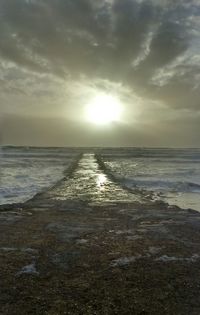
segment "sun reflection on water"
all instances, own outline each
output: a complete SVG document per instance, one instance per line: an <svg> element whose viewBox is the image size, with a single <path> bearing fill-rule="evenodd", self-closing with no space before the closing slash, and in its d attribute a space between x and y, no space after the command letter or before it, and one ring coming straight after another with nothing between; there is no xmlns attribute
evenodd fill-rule
<svg viewBox="0 0 200 315"><path fill-rule="evenodd" d="M104 174L98 174L97 177L97 186L101 189L99 190L104 189L104 186L107 181L106 175Z"/></svg>

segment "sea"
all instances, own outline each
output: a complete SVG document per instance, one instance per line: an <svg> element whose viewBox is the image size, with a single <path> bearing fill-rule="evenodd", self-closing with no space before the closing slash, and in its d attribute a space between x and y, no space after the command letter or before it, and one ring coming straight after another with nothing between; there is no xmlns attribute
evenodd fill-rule
<svg viewBox="0 0 200 315"><path fill-rule="evenodd" d="M81 152L94 152L100 154L104 162L109 173L113 175L120 185L126 186L134 192L135 188L144 190L150 193L153 199L158 200L162 200L171 205L176 205L185 209L192 209L200 211L200 148L188 149L154 148L49 148L0 146L0 204L8 204L24 202L32 197L37 193L43 191L52 186L66 175L65 171L73 162Z"/></svg>

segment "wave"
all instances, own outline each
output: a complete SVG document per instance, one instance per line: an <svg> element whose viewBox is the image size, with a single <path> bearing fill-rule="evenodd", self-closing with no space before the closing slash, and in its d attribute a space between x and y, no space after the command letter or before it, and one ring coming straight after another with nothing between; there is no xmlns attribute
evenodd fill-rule
<svg viewBox="0 0 200 315"><path fill-rule="evenodd" d="M194 183L193 182L175 181L155 180L142 180L136 179L136 180L125 178L118 179L125 185L130 188L135 188L135 187L159 191L176 192L185 192L199 193L200 191L200 184Z"/></svg>
<svg viewBox="0 0 200 315"><path fill-rule="evenodd" d="M186 192L199 193L200 191L200 182L199 173L195 174L196 170L194 169L186 169L188 168L179 169L176 173L176 166L172 167L174 171L169 173L169 169L168 171L162 169L161 172L150 174L148 172L149 168L147 171L140 174L135 175L133 179L132 175L130 178L126 173L128 166L123 170L123 168L109 165L109 162L104 160L104 157L98 157L99 164L103 167L104 171L116 181L117 181L124 186L130 189L142 189L150 191L161 192L161 193L166 192L181 192L188 193ZM187 176L191 178L192 175L194 180L194 174L197 179L197 183L190 181L191 180L186 181L184 180ZM176 180L179 178L182 180ZM159 169L156 170L159 171Z"/></svg>
<svg viewBox="0 0 200 315"><path fill-rule="evenodd" d="M166 159L164 158L171 159L179 159L177 160L184 159L191 159L193 160L200 159L200 149L179 149L157 148L121 148L119 149L107 149L103 150L102 154L104 158L110 158L108 157L115 158L151 158Z"/></svg>
<svg viewBox="0 0 200 315"><path fill-rule="evenodd" d="M78 153L72 154L74 153L61 153L57 152L52 154L51 152L45 153L33 153L17 152L13 152L11 153L1 153L1 158L24 158L28 159L30 158L39 159L52 158L57 159L62 158L64 159L76 156L77 154Z"/></svg>

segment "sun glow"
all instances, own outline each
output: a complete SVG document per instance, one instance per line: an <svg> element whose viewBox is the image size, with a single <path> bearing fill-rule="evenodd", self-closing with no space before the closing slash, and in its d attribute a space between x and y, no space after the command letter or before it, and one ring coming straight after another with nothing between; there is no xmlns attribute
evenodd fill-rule
<svg viewBox="0 0 200 315"><path fill-rule="evenodd" d="M115 121L119 121L121 116L122 110L122 108L120 102L116 97L109 95L104 94L100 94L95 97L88 105L86 109L86 117L90 122L101 125L102 124L107 124L111 123Z"/></svg>

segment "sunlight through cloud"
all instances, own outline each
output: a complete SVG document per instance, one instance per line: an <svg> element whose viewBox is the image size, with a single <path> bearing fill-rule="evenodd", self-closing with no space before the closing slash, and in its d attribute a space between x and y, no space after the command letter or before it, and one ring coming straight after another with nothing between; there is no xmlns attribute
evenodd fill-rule
<svg viewBox="0 0 200 315"><path fill-rule="evenodd" d="M119 100L115 97L111 95L103 94L99 94L93 99L91 101L86 108L86 119L91 122L98 125L107 124L111 123L115 121L119 121L121 117L122 111L122 106Z"/></svg>

